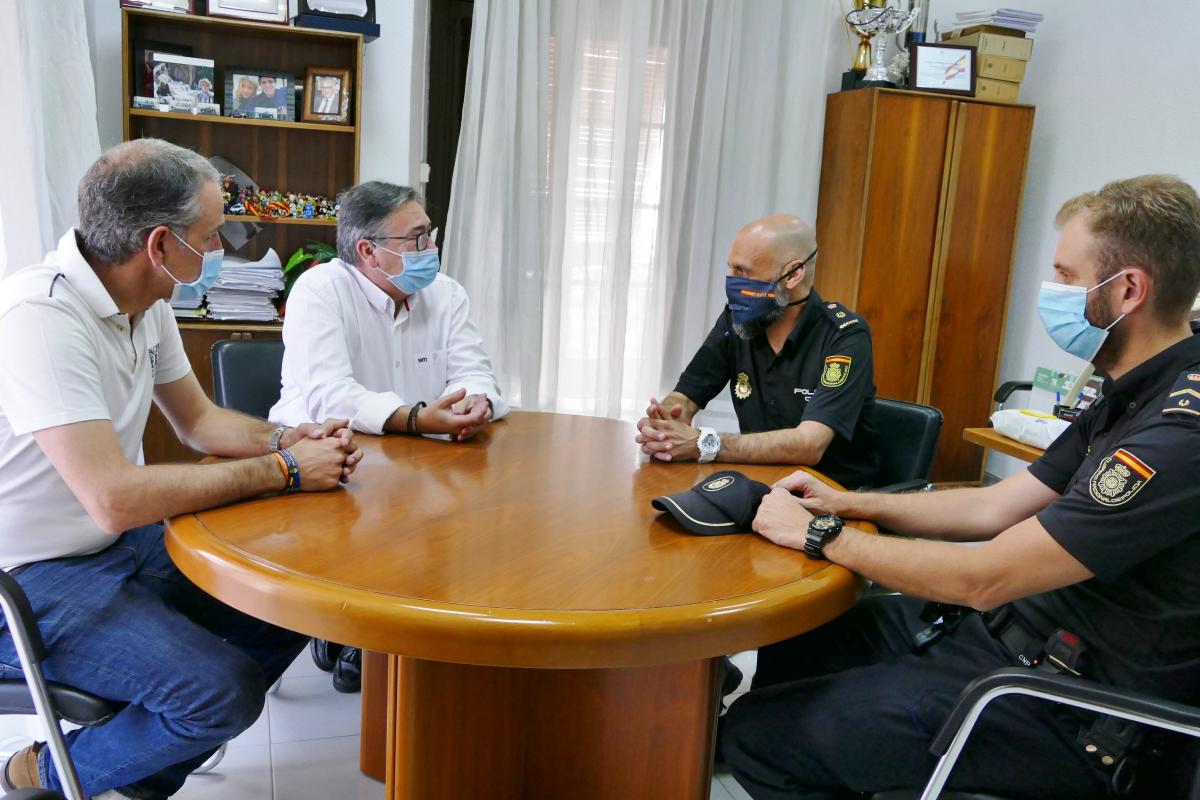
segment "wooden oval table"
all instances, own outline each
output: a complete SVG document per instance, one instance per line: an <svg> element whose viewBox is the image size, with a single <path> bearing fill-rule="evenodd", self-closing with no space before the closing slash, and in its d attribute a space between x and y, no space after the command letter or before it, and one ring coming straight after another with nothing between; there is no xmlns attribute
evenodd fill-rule
<svg viewBox="0 0 1200 800"><path fill-rule="evenodd" d="M249 614L310 635L388 653L386 782L389 799L478 798L708 798L721 656L799 634L834 618L855 603L863 585L851 572L749 535L695 537L651 507L652 497L684 490L726 464L654 463L639 455L632 424L609 419L516 411L472 441L459 444L413 437L360 437L365 458L348 487L328 493L264 498L173 519L167 524L167 548L182 571L206 591ZM770 483L791 470L784 466L738 466L751 477Z"/></svg>

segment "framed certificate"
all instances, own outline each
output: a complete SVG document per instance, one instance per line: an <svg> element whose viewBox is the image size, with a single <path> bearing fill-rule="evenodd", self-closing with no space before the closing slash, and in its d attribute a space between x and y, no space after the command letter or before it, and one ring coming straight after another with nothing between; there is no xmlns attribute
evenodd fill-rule
<svg viewBox="0 0 1200 800"><path fill-rule="evenodd" d="M208 7L208 15L216 17L229 17L246 20L287 25L288 19L288 0L209 0Z"/></svg>
<svg viewBox="0 0 1200 800"><path fill-rule="evenodd" d="M976 89L976 47L936 43L913 43L910 47L910 90L941 93L964 96L974 96Z"/></svg>

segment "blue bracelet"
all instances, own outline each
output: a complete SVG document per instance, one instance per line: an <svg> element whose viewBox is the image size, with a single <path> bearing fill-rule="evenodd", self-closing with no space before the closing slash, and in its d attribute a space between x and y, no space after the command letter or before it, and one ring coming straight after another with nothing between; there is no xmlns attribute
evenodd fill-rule
<svg viewBox="0 0 1200 800"><path fill-rule="evenodd" d="M288 469L289 482L284 490L289 493L300 491L301 487L301 474L297 463L292 453L286 449L282 449L277 452L283 457Z"/></svg>

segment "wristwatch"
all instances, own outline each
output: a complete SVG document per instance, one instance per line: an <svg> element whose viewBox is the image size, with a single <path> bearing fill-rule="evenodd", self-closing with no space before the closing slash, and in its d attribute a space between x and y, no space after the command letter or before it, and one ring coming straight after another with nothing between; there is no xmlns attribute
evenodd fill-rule
<svg viewBox="0 0 1200 800"><path fill-rule="evenodd" d="M279 425L274 430L269 438L268 447L269 452L278 452L280 449L280 442L283 435L288 429L289 426L283 425Z"/></svg>
<svg viewBox="0 0 1200 800"><path fill-rule="evenodd" d="M844 526L843 520L832 513L815 517L810 521L804 544L804 552L811 558L825 560L823 548L840 534Z"/></svg>
<svg viewBox="0 0 1200 800"><path fill-rule="evenodd" d="M698 460L701 463L713 462L719 453L721 445L720 435L712 428L702 426L699 430L698 446L700 454Z"/></svg>

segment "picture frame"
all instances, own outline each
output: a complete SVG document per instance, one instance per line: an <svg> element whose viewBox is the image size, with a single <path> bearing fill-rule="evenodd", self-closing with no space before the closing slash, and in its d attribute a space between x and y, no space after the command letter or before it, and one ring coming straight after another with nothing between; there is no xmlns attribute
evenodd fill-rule
<svg viewBox="0 0 1200 800"><path fill-rule="evenodd" d="M195 0L120 0L120 6L122 7L191 15L195 13Z"/></svg>
<svg viewBox="0 0 1200 800"><path fill-rule="evenodd" d="M278 121L296 121L296 90L295 77L289 72L251 67L227 66L224 71L224 116L254 119L270 119Z"/></svg>
<svg viewBox="0 0 1200 800"><path fill-rule="evenodd" d="M310 66L306 69L305 84L303 95L302 121L317 122L339 124L349 124L350 101L353 89L349 70L343 68Z"/></svg>
<svg viewBox="0 0 1200 800"><path fill-rule="evenodd" d="M133 61L132 65L133 75L133 95L152 96L154 91L152 55L157 52L171 53L184 56L193 56L193 47L186 45L140 39L133 39Z"/></svg>
<svg viewBox="0 0 1200 800"><path fill-rule="evenodd" d="M207 15L213 17L223 17L258 22L288 25L289 0L208 0L208 6Z"/></svg>
<svg viewBox="0 0 1200 800"><path fill-rule="evenodd" d="M972 97L976 94L977 67L976 47L941 43L915 42L910 45L909 90Z"/></svg>
<svg viewBox="0 0 1200 800"><path fill-rule="evenodd" d="M217 98L215 91L215 62L211 59L180 55L174 53L154 51L148 53L146 57L151 69L152 87L149 95L158 99L159 103L169 105L172 111L190 113L201 103L212 104Z"/></svg>

